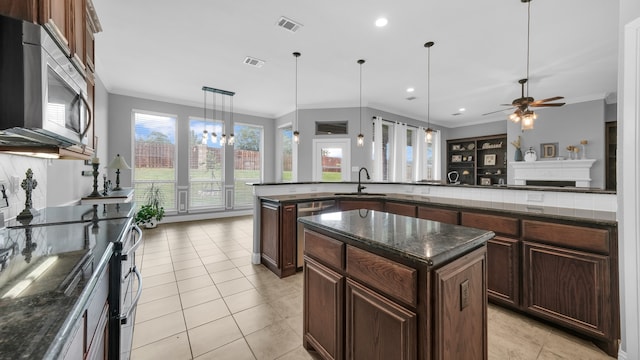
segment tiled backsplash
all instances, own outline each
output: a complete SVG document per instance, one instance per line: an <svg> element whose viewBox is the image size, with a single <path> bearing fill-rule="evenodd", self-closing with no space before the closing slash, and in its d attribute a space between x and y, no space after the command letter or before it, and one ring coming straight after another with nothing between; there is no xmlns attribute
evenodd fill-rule
<svg viewBox="0 0 640 360"><path fill-rule="evenodd" d="M23 156L0 154L0 180L6 187L6 193L8 197L9 207L0 208L0 211L4 213L5 220L14 217L24 209L25 197L25 192L21 187L21 183L26 177L26 171L30 168L33 172L33 179L37 180L37 185L32 194L32 206L37 209L46 207L47 170L46 169L48 160L41 159Z"/></svg>

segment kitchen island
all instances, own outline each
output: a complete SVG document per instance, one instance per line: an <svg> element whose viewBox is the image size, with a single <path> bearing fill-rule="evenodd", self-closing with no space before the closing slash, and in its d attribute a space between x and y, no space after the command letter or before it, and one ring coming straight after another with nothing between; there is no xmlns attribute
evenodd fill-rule
<svg viewBox="0 0 640 360"><path fill-rule="evenodd" d="M324 359L446 359L487 359L487 315L486 242L494 236L494 232L382 212L361 209L303 217L298 220L305 228L304 314L303 343L305 348L316 350Z"/></svg>

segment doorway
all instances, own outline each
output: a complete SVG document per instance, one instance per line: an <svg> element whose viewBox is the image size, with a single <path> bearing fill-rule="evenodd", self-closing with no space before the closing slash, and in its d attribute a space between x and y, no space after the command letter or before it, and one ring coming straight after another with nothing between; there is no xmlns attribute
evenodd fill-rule
<svg viewBox="0 0 640 360"><path fill-rule="evenodd" d="M350 181L350 147L351 149L350 139L331 139L321 140L313 139L312 172L313 181L333 182Z"/></svg>

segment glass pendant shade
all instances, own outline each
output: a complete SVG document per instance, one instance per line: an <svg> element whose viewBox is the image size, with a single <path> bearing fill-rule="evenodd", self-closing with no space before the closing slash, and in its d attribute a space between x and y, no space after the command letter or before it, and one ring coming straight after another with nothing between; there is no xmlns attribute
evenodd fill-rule
<svg viewBox="0 0 640 360"><path fill-rule="evenodd" d="M220 144L223 145L225 145L227 142L226 135L224 134L223 133L220 140Z"/></svg>
<svg viewBox="0 0 640 360"><path fill-rule="evenodd" d="M300 135L299 130L298 132L297 130L293 132L293 139L296 144L299 143L300 139Z"/></svg>
<svg viewBox="0 0 640 360"><path fill-rule="evenodd" d="M534 122L537 117L536 113L530 110L526 110L522 117L521 128L523 131L526 130L530 130L534 129Z"/></svg>
<svg viewBox="0 0 640 360"><path fill-rule="evenodd" d="M425 142L430 143L432 141L433 135L434 130L430 128L427 128L425 131Z"/></svg>
<svg viewBox="0 0 640 360"><path fill-rule="evenodd" d="M362 147L364 146L364 135L360 133L357 137L357 146Z"/></svg>
<svg viewBox="0 0 640 360"><path fill-rule="evenodd" d="M205 128L205 130L203 130L202 143L204 145L206 145L208 140L208 132Z"/></svg>
<svg viewBox="0 0 640 360"><path fill-rule="evenodd" d="M231 146L234 145L235 141L235 138L233 133L231 133L229 137L228 144L229 145Z"/></svg>

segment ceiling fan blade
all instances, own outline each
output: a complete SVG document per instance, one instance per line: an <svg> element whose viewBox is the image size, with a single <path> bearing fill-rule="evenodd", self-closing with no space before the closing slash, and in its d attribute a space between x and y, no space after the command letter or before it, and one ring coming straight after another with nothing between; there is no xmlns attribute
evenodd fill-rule
<svg viewBox="0 0 640 360"><path fill-rule="evenodd" d="M496 113L503 112L508 110L510 109L500 109L502 110L498 110L482 114L482 116L484 116Z"/></svg>
<svg viewBox="0 0 640 360"><path fill-rule="evenodd" d="M538 104L551 101L559 100L565 98L561 96L555 96L557 97L546 98L548 99L537 100L532 103L533 104Z"/></svg>
<svg viewBox="0 0 640 360"><path fill-rule="evenodd" d="M565 105L565 103L537 103L539 104L534 103L529 105L531 107L557 107Z"/></svg>

